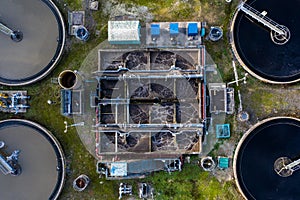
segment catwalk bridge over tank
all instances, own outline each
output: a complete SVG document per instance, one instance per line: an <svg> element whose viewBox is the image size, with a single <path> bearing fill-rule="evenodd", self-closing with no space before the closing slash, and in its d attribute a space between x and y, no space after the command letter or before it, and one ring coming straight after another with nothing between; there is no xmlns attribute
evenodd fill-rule
<svg viewBox="0 0 300 200"><path fill-rule="evenodd" d="M278 23L266 16L267 12L266 11L260 12L258 11L254 8L247 4L243 2L239 5L238 9L242 11L249 16L256 20L260 23L269 28L270 28L271 32L271 38L274 43L281 45L285 44L290 38L290 34L291 35L289 30L286 26L278 24Z"/></svg>

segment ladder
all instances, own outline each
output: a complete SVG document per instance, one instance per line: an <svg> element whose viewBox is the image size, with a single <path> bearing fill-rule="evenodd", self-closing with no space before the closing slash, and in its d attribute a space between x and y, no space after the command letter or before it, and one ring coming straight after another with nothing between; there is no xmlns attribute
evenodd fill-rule
<svg viewBox="0 0 300 200"><path fill-rule="evenodd" d="M285 29L279 24L263 14L258 11L249 5L243 2L239 5L239 7L238 9L243 11L243 12L251 17L261 23L265 26L266 26L280 35L284 35L285 33Z"/></svg>

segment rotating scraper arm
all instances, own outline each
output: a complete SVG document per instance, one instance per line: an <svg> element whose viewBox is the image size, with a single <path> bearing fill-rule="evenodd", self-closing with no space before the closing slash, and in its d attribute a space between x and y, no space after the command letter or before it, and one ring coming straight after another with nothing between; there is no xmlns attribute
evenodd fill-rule
<svg viewBox="0 0 300 200"><path fill-rule="evenodd" d="M0 31L5 34L9 36L13 34L13 31L5 25L4 24L0 22Z"/></svg>
<svg viewBox="0 0 300 200"><path fill-rule="evenodd" d="M10 36L11 39L15 42L20 42L23 38L23 34L22 32L18 30L14 31L12 30L8 27L2 23L0 21L0 32L1 32L9 36Z"/></svg>

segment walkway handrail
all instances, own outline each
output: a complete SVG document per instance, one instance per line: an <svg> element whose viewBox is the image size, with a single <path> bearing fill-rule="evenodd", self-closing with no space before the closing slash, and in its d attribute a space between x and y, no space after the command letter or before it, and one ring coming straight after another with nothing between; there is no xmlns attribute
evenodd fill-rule
<svg viewBox="0 0 300 200"><path fill-rule="evenodd" d="M296 160L292 162L285 166L286 169L289 169L294 171L293 168L300 164L300 159Z"/></svg>
<svg viewBox="0 0 300 200"><path fill-rule="evenodd" d="M249 5L245 3L242 2L239 6L239 10L241 10L246 14L253 18L264 25L268 27L272 30L278 33L278 34L282 35L285 33L285 29L281 27L281 25L271 19L258 11Z"/></svg>
<svg viewBox="0 0 300 200"><path fill-rule="evenodd" d="M5 25L0 22L0 31L5 34L10 36L11 34L12 36L13 31Z"/></svg>

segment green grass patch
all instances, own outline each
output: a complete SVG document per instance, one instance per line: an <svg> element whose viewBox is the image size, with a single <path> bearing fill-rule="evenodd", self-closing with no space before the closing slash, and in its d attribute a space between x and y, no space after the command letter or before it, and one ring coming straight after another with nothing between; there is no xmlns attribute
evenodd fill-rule
<svg viewBox="0 0 300 200"><path fill-rule="evenodd" d="M81 10L83 7L83 0L65 0L63 1L67 4L67 8L68 7L72 10Z"/></svg>
<svg viewBox="0 0 300 200"><path fill-rule="evenodd" d="M180 172L176 172L169 174L166 172L162 172L156 173L152 176L145 179L149 182L155 187L156 195L156 199L163 200L167 200L171 199L175 200L206 199L222 199L226 200L231 199L238 199L239 195L236 191L233 184L229 183L222 183L218 181L211 174L200 169L198 165L194 164L185 164L183 170Z"/></svg>

